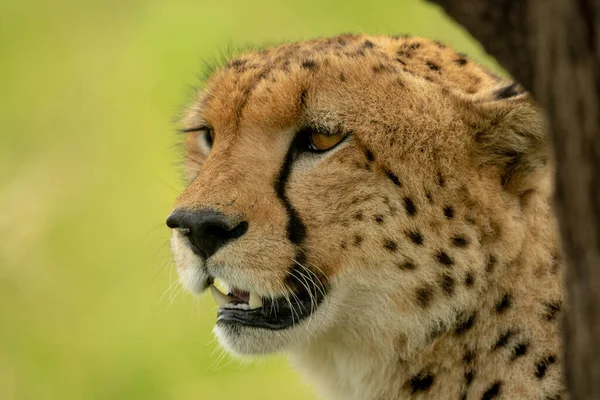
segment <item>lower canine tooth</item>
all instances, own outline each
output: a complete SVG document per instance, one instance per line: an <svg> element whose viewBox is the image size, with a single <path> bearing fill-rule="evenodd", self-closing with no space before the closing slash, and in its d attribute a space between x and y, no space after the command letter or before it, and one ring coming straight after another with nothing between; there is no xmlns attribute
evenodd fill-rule
<svg viewBox="0 0 600 400"><path fill-rule="evenodd" d="M233 298L220 292L215 286L210 286L212 296L219 307L225 307L225 306L233 301Z"/></svg>
<svg viewBox="0 0 600 400"><path fill-rule="evenodd" d="M250 292L249 299L249 308L252 309L256 309L262 307L263 304L262 299L259 295L255 294L257 293Z"/></svg>

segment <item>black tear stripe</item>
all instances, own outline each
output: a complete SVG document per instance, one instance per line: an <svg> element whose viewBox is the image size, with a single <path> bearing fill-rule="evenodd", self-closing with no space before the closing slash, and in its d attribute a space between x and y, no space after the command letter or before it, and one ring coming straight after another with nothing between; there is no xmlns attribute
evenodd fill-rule
<svg viewBox="0 0 600 400"><path fill-rule="evenodd" d="M296 136L288 150L279 173L274 183L275 192L285 208L288 215L288 223L286 228L288 239L294 244L298 246L302 244L306 236L306 227L300 218L296 210L291 204L286 193L286 186L294 159L296 146L296 145L301 136Z"/></svg>

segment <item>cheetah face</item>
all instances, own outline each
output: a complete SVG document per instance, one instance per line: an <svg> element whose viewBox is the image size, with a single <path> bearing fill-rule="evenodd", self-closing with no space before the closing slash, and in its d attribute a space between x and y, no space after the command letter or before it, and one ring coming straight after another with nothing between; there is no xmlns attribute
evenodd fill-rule
<svg viewBox="0 0 600 400"><path fill-rule="evenodd" d="M324 178L317 173L320 165L335 159L352 145L352 135L344 131L326 131L304 126L293 126L282 133L267 136L267 148L256 152L267 158L251 158L242 170L235 168L230 171L232 177L224 170L223 178L207 176L201 192L211 197L216 194L216 185L221 186L223 200L207 200L207 204L177 206L166 222L173 229L172 246L182 285L194 293L210 291L218 305L215 333L225 347L237 354L253 354L277 351L293 346L327 328L327 318L336 306L331 296L334 280L331 276L333 262L320 254L335 251L319 244L324 239L310 233L319 227L317 213L310 212L310 208L323 205L308 197L302 201L292 202L291 198L314 185L310 180ZM221 141L227 141L211 126L203 125L188 132L194 141L187 144L204 157L200 172L180 200L185 199L213 161L219 160ZM262 147L258 138L250 136L244 146ZM322 235L336 235L335 230L329 228ZM325 207L331 214L337 206L332 204ZM276 160L278 165L268 168L266 163ZM215 189L204 188L214 180ZM235 154L245 153L242 147ZM332 188L344 181L335 181ZM244 186L235 189L237 183Z"/></svg>
<svg viewBox="0 0 600 400"><path fill-rule="evenodd" d="M185 172L188 183L167 222L173 230L172 249L182 284L193 293L211 291L219 306L215 334L226 348L237 354L260 354L292 349L340 331L356 335L383 324L394 324L394 329L413 332L437 326L436 317L451 314L477 302L485 282L477 275L490 263L482 246L494 234L486 215L496 215L507 231L518 216L511 213L513 198L502 189L513 171L532 170L506 158L519 153L504 145L494 130L504 129L501 118L508 108L487 104L478 90L499 85L490 74L432 43L381 37L342 36L295 44L282 45L259 53L247 53L217 70L187 110L182 121L185 135ZM431 54L453 60L443 71L435 58L417 55L429 45ZM490 167L486 169L477 147L485 147L489 138ZM530 106L522 101L520 107L529 112ZM487 121L482 115L493 115L494 121ZM509 138L507 144L521 143ZM485 198L476 194L485 190Z"/></svg>

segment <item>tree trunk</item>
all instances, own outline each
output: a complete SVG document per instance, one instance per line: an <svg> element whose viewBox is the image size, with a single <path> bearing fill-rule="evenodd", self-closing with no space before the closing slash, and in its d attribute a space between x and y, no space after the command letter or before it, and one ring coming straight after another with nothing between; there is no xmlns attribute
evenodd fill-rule
<svg viewBox="0 0 600 400"><path fill-rule="evenodd" d="M600 399L600 104L600 0L429 0L442 6L446 12L464 26L519 81L530 90L546 111L554 144L554 150L557 162L557 181L556 210L560 225L567 269L565 275L569 310L564 314L565 360L567 383L572 399Z"/></svg>

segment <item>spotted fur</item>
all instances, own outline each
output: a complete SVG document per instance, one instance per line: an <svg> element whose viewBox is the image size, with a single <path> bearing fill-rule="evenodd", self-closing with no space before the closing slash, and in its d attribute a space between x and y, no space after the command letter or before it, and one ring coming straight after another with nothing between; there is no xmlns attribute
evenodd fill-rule
<svg viewBox="0 0 600 400"><path fill-rule="evenodd" d="M213 209L235 221L248 221L248 231L222 248L203 263L191 254L180 232L174 232L173 249L183 284L192 291L203 291L202 279L215 275L269 297L291 295L286 279L299 263L328 287L327 296L311 317L284 331L216 328L216 335L226 348L236 354L288 353L295 366L313 382L326 399L372 400L381 399L521 399L566 398L563 387L560 330L562 305L560 249L551 205L553 166L545 124L539 108L519 86L498 77L448 46L422 38L355 35L342 35L245 52L216 69L184 114L187 189L180 196L175 207L188 210ZM311 154L297 149L298 134L306 129L348 135L344 141L329 152ZM207 149L204 126L214 133L213 149Z"/></svg>

